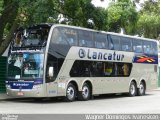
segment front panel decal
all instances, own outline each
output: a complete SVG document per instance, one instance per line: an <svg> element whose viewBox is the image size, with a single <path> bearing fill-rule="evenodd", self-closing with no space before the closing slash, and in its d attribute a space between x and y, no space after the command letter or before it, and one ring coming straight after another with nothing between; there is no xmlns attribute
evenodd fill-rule
<svg viewBox="0 0 160 120"><path fill-rule="evenodd" d="M32 89L33 85L33 82L10 82L11 89Z"/></svg>

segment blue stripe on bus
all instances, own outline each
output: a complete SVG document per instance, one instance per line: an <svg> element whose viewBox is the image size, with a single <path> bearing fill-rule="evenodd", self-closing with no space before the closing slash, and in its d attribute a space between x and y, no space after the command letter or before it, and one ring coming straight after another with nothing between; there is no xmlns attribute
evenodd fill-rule
<svg viewBox="0 0 160 120"><path fill-rule="evenodd" d="M43 84L43 79L36 79L33 81L22 81L24 82L20 81L10 81L12 80L7 81L7 84L10 85L11 89L32 89L33 87L33 85Z"/></svg>

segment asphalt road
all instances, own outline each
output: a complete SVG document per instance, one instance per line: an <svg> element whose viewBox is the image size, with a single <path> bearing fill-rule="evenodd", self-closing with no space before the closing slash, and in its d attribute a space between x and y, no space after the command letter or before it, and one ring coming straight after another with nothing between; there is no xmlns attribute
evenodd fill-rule
<svg viewBox="0 0 160 120"><path fill-rule="evenodd" d="M126 95L104 95L95 97L93 100L85 101L65 102L63 100L59 99L47 99L40 101L38 101L34 99L18 99L0 100L0 113L3 114L11 114L9 113L16 114L84 114L91 114L89 113L101 114L120 113L118 114L141 113L159 113L160 115L160 90L154 90L156 91L149 92L144 96L129 97Z"/></svg>

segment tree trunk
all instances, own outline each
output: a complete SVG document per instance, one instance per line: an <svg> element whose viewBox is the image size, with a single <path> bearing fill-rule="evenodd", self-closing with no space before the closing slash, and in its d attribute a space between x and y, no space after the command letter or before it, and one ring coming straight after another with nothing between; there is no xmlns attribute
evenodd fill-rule
<svg viewBox="0 0 160 120"><path fill-rule="evenodd" d="M15 4L13 3L8 4L10 5L5 6L5 9L3 11L1 16L0 17L0 54L1 56L9 44L11 40L11 37L13 34L16 27L17 29L16 25L17 27L16 23L17 25L17 20L15 20L17 16L18 12L18 8L19 8L17 4L15 2ZM7 36L5 40L3 40L4 34L4 30L6 27L6 25L11 25L11 27L9 31L9 34Z"/></svg>
<svg viewBox="0 0 160 120"><path fill-rule="evenodd" d="M5 40L2 41L0 47L0 55L2 55L8 46L11 41L13 37L13 34L18 27L19 25L18 24L18 20L15 20L10 30L10 31Z"/></svg>

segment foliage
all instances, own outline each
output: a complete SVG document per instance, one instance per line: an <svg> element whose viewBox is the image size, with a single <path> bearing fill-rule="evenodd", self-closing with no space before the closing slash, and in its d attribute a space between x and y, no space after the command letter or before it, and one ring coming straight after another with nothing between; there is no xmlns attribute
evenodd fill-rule
<svg viewBox="0 0 160 120"><path fill-rule="evenodd" d="M127 34L134 34L136 29L135 30L136 23L138 19L138 13L135 9L135 7L132 2L129 1L131 0L119 0L118 2L112 3L111 4L108 9L108 19L109 27L109 31L119 32L121 28L125 28L124 29Z"/></svg>
<svg viewBox="0 0 160 120"><path fill-rule="evenodd" d="M1 55L10 42L14 32L19 26L29 25L39 23L46 22L49 16L54 16L56 12L54 12L54 6L56 2L55 1L57 0L34 0L36 1L30 0L1 0L0 5L1 10L0 13L1 13L0 18L0 49L1 47L0 52ZM5 35L6 36L8 37L5 37L5 41L3 41Z"/></svg>
<svg viewBox="0 0 160 120"><path fill-rule="evenodd" d="M160 29L160 4L159 0L158 2L155 2L149 1L145 3L144 7L140 13L140 17L137 24L138 24L137 29L138 29L137 33L141 36L142 35L145 37L152 38L156 39L159 38L160 31L159 27Z"/></svg>
<svg viewBox="0 0 160 120"><path fill-rule="evenodd" d="M134 3L129 0L119 0L116 2L112 2L108 8L106 9L100 7L96 7L90 2L93 0L0 0L0 53L1 55L10 42L14 32L19 26L26 26L34 24L49 22L52 23L57 23L66 24L84 27L100 30L108 31L119 32L122 27L125 30L126 34L130 34L132 35L136 34L151 38L158 38L160 33L160 5L160 1L154 2L150 0L144 4L143 10L138 13L135 9ZM137 2L138 0L134 0Z"/></svg>
<svg viewBox="0 0 160 120"><path fill-rule="evenodd" d="M3 11L3 0L0 0L0 14L1 16L1 12Z"/></svg>
<svg viewBox="0 0 160 120"><path fill-rule="evenodd" d="M55 7L55 2L56 4L55 0L33 0L35 1L31 0L26 0L26 2L21 2L20 7L21 5L21 15L23 15L23 17L21 21L23 21L23 24L31 25L34 24L45 23L48 19L50 16L54 16L57 17L57 14L55 10L54 11Z"/></svg>
<svg viewBox="0 0 160 120"><path fill-rule="evenodd" d="M96 8L91 2L91 0L65 0L61 5L61 9L62 13L66 19L63 20L62 23L78 26L90 28L101 30L106 30L107 28L106 13L105 9L101 8Z"/></svg>

